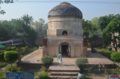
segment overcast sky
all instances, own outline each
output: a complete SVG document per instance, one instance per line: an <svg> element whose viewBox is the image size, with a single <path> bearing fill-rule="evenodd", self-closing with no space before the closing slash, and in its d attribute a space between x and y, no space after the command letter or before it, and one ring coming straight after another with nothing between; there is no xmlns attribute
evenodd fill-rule
<svg viewBox="0 0 120 79"><path fill-rule="evenodd" d="M39 20L39 18L42 18L46 21L44 22L48 22L48 13L51 9L57 5L58 5L62 2L68 2L75 6L81 10L83 14L83 18L87 20L90 20L95 17L98 17L110 14L120 14L120 0L18 0L11 4L0 4L1 8L1 10L5 10L6 12L6 14L2 15L0 15L0 20L9 20L19 18L23 16L25 14L27 14L33 17L34 21Z"/></svg>

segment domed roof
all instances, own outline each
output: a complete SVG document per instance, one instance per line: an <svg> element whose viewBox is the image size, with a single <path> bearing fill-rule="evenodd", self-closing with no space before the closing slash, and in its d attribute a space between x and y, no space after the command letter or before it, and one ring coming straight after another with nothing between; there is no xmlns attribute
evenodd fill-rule
<svg viewBox="0 0 120 79"><path fill-rule="evenodd" d="M72 16L82 18L82 12L76 7L67 2L63 2L61 3L49 11L48 15L48 19L50 17L60 16L64 16L62 17L69 16L67 17Z"/></svg>

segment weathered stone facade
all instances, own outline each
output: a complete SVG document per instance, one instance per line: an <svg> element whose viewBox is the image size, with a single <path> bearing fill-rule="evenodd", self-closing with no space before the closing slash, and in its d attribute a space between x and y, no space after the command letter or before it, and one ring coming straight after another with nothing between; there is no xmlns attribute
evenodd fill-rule
<svg viewBox="0 0 120 79"><path fill-rule="evenodd" d="M75 7L70 4L66 2L65 2L61 3L61 4L55 7L49 12L48 17L49 17L48 19L48 23L47 38L46 37L47 41L46 40L47 44L46 46L45 44L45 40L44 38L43 50L44 56L47 55L55 57L60 53L65 54L63 53L67 52L66 50L68 49L68 53L69 52L67 56L74 57L86 57L87 55L87 46L86 41L83 37L82 22L82 14L81 11ZM74 10L73 11L73 15L69 13L66 12L69 11L70 13L70 10ZM58 10L60 12L64 12L60 14L56 12ZM81 14L77 14L75 11L76 11ZM51 14L53 11L54 15L54 16ZM75 8L76 10L74 11ZM57 9L55 8L57 7ZM65 10L64 8L65 6ZM54 9L56 10L53 10Z"/></svg>

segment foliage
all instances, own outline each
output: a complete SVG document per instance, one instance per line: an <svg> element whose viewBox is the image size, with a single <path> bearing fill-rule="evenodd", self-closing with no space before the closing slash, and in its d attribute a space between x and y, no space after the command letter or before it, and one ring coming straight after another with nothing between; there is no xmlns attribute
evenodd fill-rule
<svg viewBox="0 0 120 79"><path fill-rule="evenodd" d="M18 19L13 19L9 21L6 20L0 21L0 41L5 41L11 39L12 39L17 36L21 36L19 35L24 36L30 41L30 42L32 45L37 36L37 32L31 27L31 23L33 20L32 16L26 15L22 15L24 16ZM9 30L10 29L12 30Z"/></svg>
<svg viewBox="0 0 120 79"><path fill-rule="evenodd" d="M15 51L16 49L16 47L8 47L4 50L9 51Z"/></svg>
<svg viewBox="0 0 120 79"><path fill-rule="evenodd" d="M112 51L112 47L109 47L108 50L111 51Z"/></svg>
<svg viewBox="0 0 120 79"><path fill-rule="evenodd" d="M54 79L49 77L48 78L48 73L46 72L43 73L43 74L39 76L39 79Z"/></svg>
<svg viewBox="0 0 120 79"><path fill-rule="evenodd" d="M91 46L90 42L87 42L88 46L91 47Z"/></svg>
<svg viewBox="0 0 120 79"><path fill-rule="evenodd" d="M0 62L0 68L6 66L8 64L5 62Z"/></svg>
<svg viewBox="0 0 120 79"><path fill-rule="evenodd" d="M92 79L94 78L84 77L79 78L82 79Z"/></svg>
<svg viewBox="0 0 120 79"><path fill-rule="evenodd" d="M39 35L47 35L48 24L46 23L45 25L45 21L41 18L40 17L39 21L32 22L31 28L32 26L36 31L38 34Z"/></svg>
<svg viewBox="0 0 120 79"><path fill-rule="evenodd" d="M115 17L113 16L115 15L111 14L107 16L101 16L99 19L99 25L102 31L105 27L106 29L106 27L110 21Z"/></svg>
<svg viewBox="0 0 120 79"><path fill-rule="evenodd" d="M120 62L120 52L113 52L111 55L111 59L112 59L116 62Z"/></svg>
<svg viewBox="0 0 120 79"><path fill-rule="evenodd" d="M24 47L22 47L21 50L21 54L24 54L28 52L28 46Z"/></svg>
<svg viewBox="0 0 120 79"><path fill-rule="evenodd" d="M4 50L0 50L0 60L4 60Z"/></svg>
<svg viewBox="0 0 120 79"><path fill-rule="evenodd" d="M90 31L92 27L91 22L87 20L85 22L85 19L82 19L82 23L83 33L84 36L88 37L90 33Z"/></svg>
<svg viewBox="0 0 120 79"><path fill-rule="evenodd" d="M117 52L117 39L119 39L119 38L118 34L116 37L115 33L119 33L120 35L119 31L120 32L119 28L120 28L120 27L119 25L118 27L118 23L120 25L120 16L119 14L115 15L111 14L107 16L104 16L100 17L99 22L99 24L102 31L103 29L102 36L104 39L105 44L110 44L112 41L113 45L113 46Z"/></svg>
<svg viewBox="0 0 120 79"><path fill-rule="evenodd" d="M49 67L53 61L53 57L49 56L44 56L44 58L43 56L41 60L43 64Z"/></svg>
<svg viewBox="0 0 120 79"><path fill-rule="evenodd" d="M76 60L76 64L78 67L82 64L86 64L88 61L88 59L86 58L80 58Z"/></svg>
<svg viewBox="0 0 120 79"><path fill-rule="evenodd" d="M18 52L14 51L6 51L4 55L4 59L9 62L11 63L17 60L18 58Z"/></svg>
<svg viewBox="0 0 120 79"><path fill-rule="evenodd" d="M98 39L98 35L94 34L90 39L89 37L89 41L92 41L96 39L97 37Z"/></svg>
<svg viewBox="0 0 120 79"><path fill-rule="evenodd" d="M16 67L14 63L11 68L11 66L6 67L5 71L8 72L6 71L17 72L21 72L20 68Z"/></svg>
<svg viewBox="0 0 120 79"><path fill-rule="evenodd" d="M106 45L102 45L102 48L106 48Z"/></svg>
<svg viewBox="0 0 120 79"><path fill-rule="evenodd" d="M16 72L19 71L19 68L14 66L10 67L7 69L12 72Z"/></svg>
<svg viewBox="0 0 120 79"><path fill-rule="evenodd" d="M0 0L0 4L4 3L8 4L9 3L13 3L15 1L11 0ZM3 9L2 11L1 9L0 14L5 14L6 13Z"/></svg>
<svg viewBox="0 0 120 79"><path fill-rule="evenodd" d="M99 18L98 17L94 17L91 21L95 28L97 28L95 32L96 33L100 33L101 31L100 27L99 26Z"/></svg>
<svg viewBox="0 0 120 79"><path fill-rule="evenodd" d="M100 50L97 50L98 53L100 53Z"/></svg>
<svg viewBox="0 0 120 79"><path fill-rule="evenodd" d="M96 51L99 53L109 58L110 60L111 58L111 54L112 52L108 50L104 49L101 49L101 51Z"/></svg>

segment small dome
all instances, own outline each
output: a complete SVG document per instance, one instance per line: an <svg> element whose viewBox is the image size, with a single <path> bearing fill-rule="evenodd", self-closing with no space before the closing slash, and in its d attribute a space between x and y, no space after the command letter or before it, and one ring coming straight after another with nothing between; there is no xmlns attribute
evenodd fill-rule
<svg viewBox="0 0 120 79"><path fill-rule="evenodd" d="M49 11L48 15L48 19L50 17L62 16L65 17L66 16L70 17L70 16L82 18L82 13L79 9L67 2L63 2L61 3Z"/></svg>

